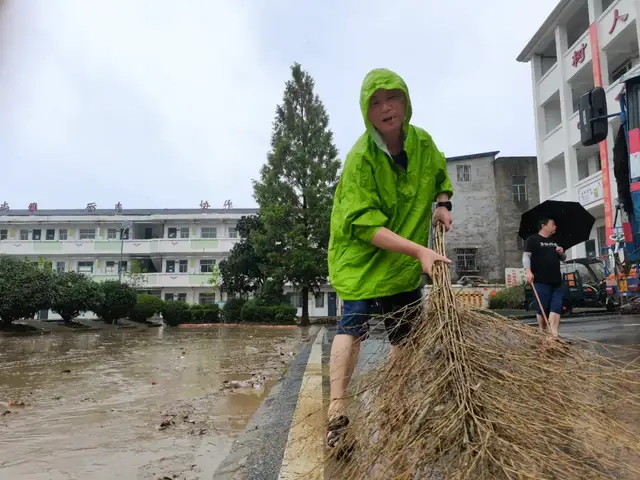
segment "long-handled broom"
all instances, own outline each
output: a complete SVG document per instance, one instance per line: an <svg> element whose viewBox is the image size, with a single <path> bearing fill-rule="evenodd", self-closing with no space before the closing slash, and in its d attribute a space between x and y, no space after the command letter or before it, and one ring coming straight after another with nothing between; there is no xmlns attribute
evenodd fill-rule
<svg viewBox="0 0 640 480"><path fill-rule="evenodd" d="M536 346L541 336L538 330L490 312L469 309L458 302L451 285L449 267L440 263L434 266L432 291L424 303L420 323L416 326L410 342L394 360L385 362L364 374L357 389L360 393L367 392L370 401L352 413L349 438L355 440L356 450L336 478L353 479L551 479L640 478L639 389L640 372L633 365L583 346L551 343L544 353ZM445 255L443 226L437 226L434 249Z"/></svg>

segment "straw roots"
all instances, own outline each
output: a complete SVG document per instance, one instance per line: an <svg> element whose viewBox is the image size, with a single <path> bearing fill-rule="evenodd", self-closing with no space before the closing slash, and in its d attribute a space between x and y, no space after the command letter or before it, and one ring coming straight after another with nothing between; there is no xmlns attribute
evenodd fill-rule
<svg viewBox="0 0 640 480"><path fill-rule="evenodd" d="M439 263L434 267L432 292L424 302L420 324L416 326L411 340L396 358L371 368L360 379L350 415L351 423L343 442L353 442L355 448L349 459L340 461L341 473L331 478L358 479L561 479L640 478L638 413L639 371L629 359L625 361L595 345L586 342L557 340L517 321L484 311L470 309L459 303L453 291L448 266ZM435 250L445 254L443 227L437 226L434 241Z"/></svg>

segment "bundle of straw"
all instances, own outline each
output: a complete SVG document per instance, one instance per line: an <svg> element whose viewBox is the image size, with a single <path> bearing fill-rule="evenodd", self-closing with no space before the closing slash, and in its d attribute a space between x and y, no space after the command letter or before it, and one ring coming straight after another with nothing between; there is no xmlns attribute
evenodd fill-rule
<svg viewBox="0 0 640 480"><path fill-rule="evenodd" d="M439 262L434 268L432 292L424 303L421 318L409 343L395 359L385 362L364 373L358 387L359 408L352 409L350 426L344 441L354 443L355 448L349 460L340 462L340 471L330 478L359 479L551 479L640 478L639 388L640 371L630 363L582 342L571 343L555 340L531 327L489 312L470 309L459 303L452 288L449 267ZM445 255L443 226L436 227L435 250Z"/></svg>

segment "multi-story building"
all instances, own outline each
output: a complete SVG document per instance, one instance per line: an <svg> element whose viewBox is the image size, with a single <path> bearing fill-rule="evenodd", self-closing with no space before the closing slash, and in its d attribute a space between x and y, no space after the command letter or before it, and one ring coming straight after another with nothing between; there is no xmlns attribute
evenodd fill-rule
<svg viewBox="0 0 640 480"><path fill-rule="evenodd" d="M595 86L605 88L610 114L619 111L616 99L621 89L620 79L623 74L637 69L640 62L639 48L640 28L638 21L640 4L633 0L561 0L520 54L516 60L531 63L540 194L542 200L551 199L580 201L597 219L589 241L574 248L569 253L571 257L595 256L604 247L611 232L614 211L612 207L617 191L612 165L613 137L621 124L618 117L611 118L609 138L598 146L584 147L580 142L578 103L580 96Z"/></svg>
<svg viewBox="0 0 640 480"><path fill-rule="evenodd" d="M496 157L499 152L495 151L447 158L447 168L454 190L452 217L454 222L452 230L446 235L447 253L454 263L453 269L456 276L479 275L492 282L504 282L506 267L520 267L524 245L518 234L521 214L539 202L537 162L535 157Z"/></svg>
<svg viewBox="0 0 640 480"><path fill-rule="evenodd" d="M226 294L210 284L211 268L227 257L238 236L234 226L242 216L256 214L256 209L121 209L118 204L114 210L95 209L91 204L85 210L40 210L32 203L27 210L10 210L6 204L0 209L0 254L18 255L37 261L46 258L58 272L75 271L89 275L97 281L123 278L130 281L132 273L138 285L165 300L178 300L192 303L209 304L226 300ZM336 297L328 288L309 299L310 316L325 316L336 311ZM293 304L301 310L300 296L288 288Z"/></svg>

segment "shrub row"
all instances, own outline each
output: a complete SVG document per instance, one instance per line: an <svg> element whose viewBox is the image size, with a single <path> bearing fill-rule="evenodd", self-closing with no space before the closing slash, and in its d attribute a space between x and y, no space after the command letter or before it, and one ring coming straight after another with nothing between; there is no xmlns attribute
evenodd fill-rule
<svg viewBox="0 0 640 480"><path fill-rule="evenodd" d="M504 289L498 292L493 296L489 298L489 309L520 309L524 307L525 297L524 285L517 285L512 287Z"/></svg>

